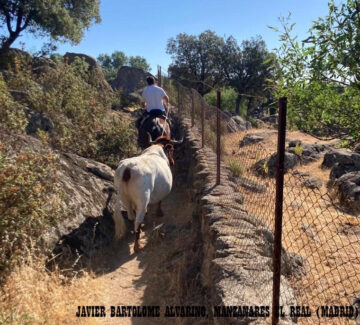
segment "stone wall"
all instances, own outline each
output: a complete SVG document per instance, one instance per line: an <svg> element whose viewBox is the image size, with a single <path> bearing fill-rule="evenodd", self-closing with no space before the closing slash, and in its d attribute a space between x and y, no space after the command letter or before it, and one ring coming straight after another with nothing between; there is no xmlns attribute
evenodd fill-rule
<svg viewBox="0 0 360 325"><path fill-rule="evenodd" d="M192 188L196 206L195 217L201 218L201 230L203 242L203 255L201 271L201 283L205 290L208 307L213 311L215 306L269 306L271 311L272 289L272 257L273 235L268 226L259 218L248 213L243 209L243 197L238 190L238 186L230 180L229 169L225 166L221 166L221 185L216 186L216 156L210 148L201 148L201 137L196 128L191 128L191 121L184 119L183 123L186 131L185 142L185 151L193 160L192 178L193 182ZM281 304L288 315L289 305L296 305L293 291L286 277L292 273L292 258L283 250L283 263L281 279ZM212 316L214 324L262 324L268 322L270 318L249 319L249 318L216 317ZM280 324L292 324L294 320L288 317L281 320Z"/></svg>

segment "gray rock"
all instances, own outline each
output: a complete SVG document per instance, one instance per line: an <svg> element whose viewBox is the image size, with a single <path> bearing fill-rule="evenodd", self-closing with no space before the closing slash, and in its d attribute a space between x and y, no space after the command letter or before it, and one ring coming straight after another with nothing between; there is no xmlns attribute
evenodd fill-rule
<svg viewBox="0 0 360 325"><path fill-rule="evenodd" d="M349 208L352 212L356 213L360 213L360 171L355 171L357 172L352 172L344 174L339 178L335 180L332 184L338 195L340 203L345 206Z"/></svg>
<svg viewBox="0 0 360 325"><path fill-rule="evenodd" d="M330 168L334 166L336 164L352 165L354 162L352 158L352 153L350 150L346 149L331 149L330 152L329 152L324 155L324 159L322 163L322 167L325 168Z"/></svg>
<svg viewBox="0 0 360 325"><path fill-rule="evenodd" d="M238 124L232 119L234 118L230 118L227 122L227 131L231 133L240 131L244 131L246 130L246 126L240 125L242 124Z"/></svg>
<svg viewBox="0 0 360 325"><path fill-rule="evenodd" d="M31 116L31 117L26 128L26 133L29 134L35 134L37 131L39 129L43 131L51 133L54 129L54 125L51 119L40 113L36 113Z"/></svg>
<svg viewBox="0 0 360 325"><path fill-rule="evenodd" d="M245 135L243 139L239 142L239 147L243 147L244 146L249 145L263 141L267 138L276 133L276 131L270 131L266 132L260 132L248 134Z"/></svg>
<svg viewBox="0 0 360 325"><path fill-rule="evenodd" d="M309 177L310 175L309 173L305 172L297 171L297 170L292 173L294 176L305 177Z"/></svg>
<svg viewBox="0 0 360 325"><path fill-rule="evenodd" d="M241 125L245 127L246 129L246 120L243 118L237 115L233 117L232 116L232 120L233 120L239 125Z"/></svg>
<svg viewBox="0 0 360 325"><path fill-rule="evenodd" d="M55 62L48 58L42 57L34 57L32 61L32 72L38 75L49 72L52 69L56 69L56 65Z"/></svg>
<svg viewBox="0 0 360 325"><path fill-rule="evenodd" d="M355 153L359 153L360 155L360 144L359 142L356 146L355 144L354 151Z"/></svg>
<svg viewBox="0 0 360 325"><path fill-rule="evenodd" d="M259 161L253 166L253 168L258 174L262 176L266 176L275 177L276 173L277 165L277 153L275 153L270 156L270 158L266 158ZM300 162L300 158L296 155L288 152L285 152L284 171L284 173L286 173Z"/></svg>
<svg viewBox="0 0 360 325"><path fill-rule="evenodd" d="M261 134L253 133L255 134L246 134L244 138L239 143L239 147L243 147L244 146L249 145L263 141L266 138Z"/></svg>
<svg viewBox="0 0 360 325"><path fill-rule="evenodd" d="M360 168L358 168L354 165L342 164L336 164L331 170L330 175L330 179L333 180L337 179L347 173L358 171L360 170Z"/></svg>
<svg viewBox="0 0 360 325"><path fill-rule="evenodd" d="M289 142L288 146L291 147L295 147L296 145L300 146L302 143L302 141L300 140L293 140Z"/></svg>
<svg viewBox="0 0 360 325"><path fill-rule="evenodd" d="M96 232L101 231L104 240L112 240L113 228L111 217L115 201L115 195L112 195L113 189L113 182L98 176L88 170L90 169L101 171L110 179L114 175L114 171L109 167L101 163L69 153L65 154L56 152L59 156L57 173L58 177L58 185L61 189L62 194L60 204L66 212L64 219L58 221L56 226L49 228L48 232L42 238L45 248L52 249L62 236L66 236L76 230L79 235L77 238L81 238L80 243L78 248L87 253L89 248L95 246L91 238L96 226ZM33 137L25 135L18 135L5 131L0 130L0 141L6 148L7 155L12 156L24 152L34 152L42 154L46 152L53 153L54 151L39 140ZM103 224L101 217L107 214Z"/></svg>
<svg viewBox="0 0 360 325"><path fill-rule="evenodd" d="M124 66L118 70L116 78L111 84L112 88L117 90L121 89L125 92L131 93L133 92L142 90L143 88L147 86L146 79L150 74L139 68Z"/></svg>
<svg viewBox="0 0 360 325"><path fill-rule="evenodd" d="M300 158L302 163L306 164L309 163L316 161L322 157L329 149L331 148L326 145L310 144L299 144L299 140L297 140L289 142L289 147L285 150L288 152L298 155ZM302 148L301 152L297 151L296 146L296 145L300 146Z"/></svg>
<svg viewBox="0 0 360 325"><path fill-rule="evenodd" d="M321 180L315 177L309 177L301 184L304 186L311 189L319 189L321 188L323 184Z"/></svg>
<svg viewBox="0 0 360 325"><path fill-rule="evenodd" d="M250 179L243 177L237 177L236 179L236 183L242 187L256 193L265 193L267 189L266 188L265 186L254 181Z"/></svg>

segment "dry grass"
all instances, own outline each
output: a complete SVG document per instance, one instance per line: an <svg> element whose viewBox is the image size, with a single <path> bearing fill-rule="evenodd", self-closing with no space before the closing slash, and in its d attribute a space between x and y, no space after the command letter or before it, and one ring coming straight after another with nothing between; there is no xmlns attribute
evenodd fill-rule
<svg viewBox="0 0 360 325"><path fill-rule="evenodd" d="M301 185L303 178L289 173L285 175L284 200L283 231L283 246L289 252L293 252L304 258L306 274L300 278L292 278L291 283L296 293L296 297L298 305L308 305L314 310L319 305L348 305L352 303L353 295L360 292L360 218L348 214L338 209L331 200L325 185L319 191L310 189ZM238 143L246 133L265 131L257 129L252 131L234 133L225 135L225 159L238 160L245 168L244 176L267 187L266 193L255 193L240 187L240 191L244 196L244 207L250 213L258 216L265 220L272 230L274 226L275 186L275 179L259 177L252 172L251 167L257 161L268 156L276 151L277 138L276 134L258 144L239 148ZM311 164L297 166L293 169L303 172L306 172L322 180L326 184L329 179L329 170L320 169L321 160ZM327 143L297 131L286 134L288 139L299 139L306 143ZM353 322L345 319L336 318L333 320L323 319L322 324L346 324ZM298 323L303 324L312 323L314 319L301 318Z"/></svg>
<svg viewBox="0 0 360 325"><path fill-rule="evenodd" d="M31 260L17 268L11 273L1 291L0 308L0 324L96 324L96 318L91 318L79 319L75 317L78 305L107 305L107 288L102 285L101 278L94 278L91 273L82 272L72 279L65 278L57 271L49 273L44 267L45 258L37 258Z"/></svg>

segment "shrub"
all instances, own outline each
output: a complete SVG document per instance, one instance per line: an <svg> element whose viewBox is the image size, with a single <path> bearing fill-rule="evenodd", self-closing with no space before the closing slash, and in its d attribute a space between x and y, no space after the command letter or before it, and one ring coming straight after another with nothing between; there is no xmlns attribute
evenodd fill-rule
<svg viewBox="0 0 360 325"><path fill-rule="evenodd" d="M41 154L25 152L20 153L16 156L10 157L6 154L4 148L0 148L0 251L0 279L18 262L19 258L23 256L25 248L30 246L32 242L36 242L47 227L55 224L61 217L62 209L60 205L60 201L61 191L53 184L56 184L56 156L48 153Z"/></svg>
<svg viewBox="0 0 360 325"><path fill-rule="evenodd" d="M228 166L229 166L231 173L232 171L233 176L238 177L243 175L245 170L244 169L243 165L239 161L235 160L229 160L228 162Z"/></svg>
<svg viewBox="0 0 360 325"><path fill-rule="evenodd" d="M24 111L21 109L20 105L16 104L13 99L8 90L8 88L1 74L0 75L0 124L4 125L10 129L16 131L24 131L25 127L27 123Z"/></svg>
<svg viewBox="0 0 360 325"><path fill-rule="evenodd" d="M44 114L53 121L55 127L48 141L52 146L65 151L70 151L85 157L99 160L112 165L121 159L134 152L135 138L130 126L120 121L108 120L109 113L112 106L117 99L114 93L102 87L95 74L88 70L88 66L84 60L77 59L70 65L63 62L57 62L57 69L52 68L37 76L31 74L30 66L23 65L21 69L16 68L8 79L7 84L13 89L26 91L27 95L25 104L35 111ZM109 159L106 158L105 153L109 155Z"/></svg>
<svg viewBox="0 0 360 325"><path fill-rule="evenodd" d="M294 149L295 154L300 157L302 155L304 148L302 145L296 144L295 148Z"/></svg>

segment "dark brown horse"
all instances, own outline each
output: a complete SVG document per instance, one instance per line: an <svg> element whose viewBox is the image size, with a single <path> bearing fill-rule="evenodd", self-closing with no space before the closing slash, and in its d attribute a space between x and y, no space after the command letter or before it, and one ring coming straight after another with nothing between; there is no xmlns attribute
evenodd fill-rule
<svg viewBox="0 0 360 325"><path fill-rule="evenodd" d="M159 112L150 112L143 122L139 122L138 127L139 133L138 142L141 149L145 149L151 145L151 139L156 139L163 136L167 137L171 140L171 132L169 124L166 118L161 111Z"/></svg>

